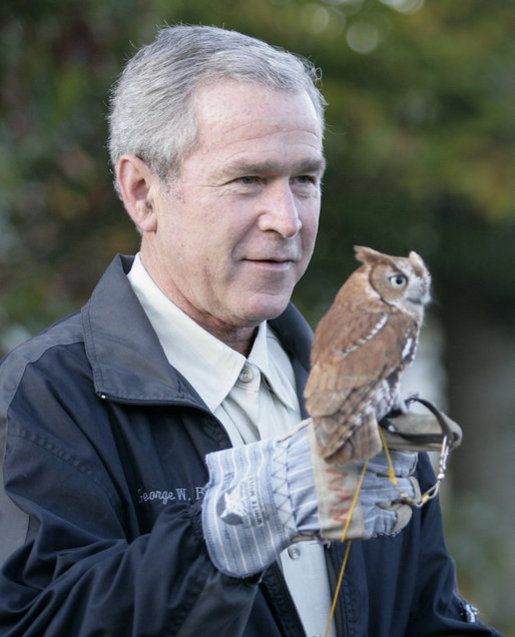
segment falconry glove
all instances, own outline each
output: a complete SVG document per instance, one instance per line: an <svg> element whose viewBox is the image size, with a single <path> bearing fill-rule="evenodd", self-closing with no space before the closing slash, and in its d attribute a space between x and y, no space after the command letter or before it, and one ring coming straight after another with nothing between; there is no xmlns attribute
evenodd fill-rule
<svg viewBox="0 0 515 637"><path fill-rule="evenodd" d="M405 401L406 410L395 414L389 414L379 422L379 429L385 451L392 450L439 452L439 458L437 462L436 479L435 483L415 500L405 499L405 502L418 507L422 506L429 500L434 498L438 495L441 483L445 478L449 453L461 443L462 437L462 431L459 425L442 412L432 403L415 395ZM430 414L409 413L408 408L412 402L417 402L423 405L429 410Z"/></svg>
<svg viewBox="0 0 515 637"><path fill-rule="evenodd" d="M350 462L343 465L327 464L315 451L312 421L308 419L287 435L209 454L206 458L210 476L203 501L202 523L208 551L213 563L222 572L233 577L247 577L263 571L294 541L316 537L331 540L340 540L349 515L349 507L357 487L363 464ZM397 481L396 487L388 476L389 465L384 454L379 454L369 461L346 535L347 539L365 539L381 534L392 534L404 527L411 517L411 507L401 501L403 497L417 499L419 492L418 483L411 475L416 465L416 453L392 452L392 458Z"/></svg>
<svg viewBox="0 0 515 637"><path fill-rule="evenodd" d="M383 435L388 447L396 450L439 452L446 437L449 450L453 449L460 445L462 438L462 431L459 425L438 409L428 400L415 396L411 396L405 402L406 408L415 402L424 406L431 413L399 412L387 415L379 424L382 428Z"/></svg>

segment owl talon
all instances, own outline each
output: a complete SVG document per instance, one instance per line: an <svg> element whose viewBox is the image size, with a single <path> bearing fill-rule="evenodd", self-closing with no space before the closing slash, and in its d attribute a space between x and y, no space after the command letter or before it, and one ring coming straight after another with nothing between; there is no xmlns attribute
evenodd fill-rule
<svg viewBox="0 0 515 637"><path fill-rule="evenodd" d="M419 451L440 451L443 440L447 438L449 448L452 450L460 444L462 437L461 427L452 420L429 401L425 399L412 397L405 402L409 403L415 401L425 406L432 413L428 414L412 413L395 415L391 412L379 422L380 427L385 434L389 447L398 450Z"/></svg>
<svg viewBox="0 0 515 637"><path fill-rule="evenodd" d="M384 427L391 433L395 434L399 433L398 430L392 422L386 418L384 420L380 422L380 425Z"/></svg>

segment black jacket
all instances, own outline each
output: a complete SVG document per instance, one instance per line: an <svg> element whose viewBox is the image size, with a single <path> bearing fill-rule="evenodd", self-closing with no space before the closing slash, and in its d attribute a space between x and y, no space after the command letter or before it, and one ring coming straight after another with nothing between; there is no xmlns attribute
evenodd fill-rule
<svg viewBox="0 0 515 637"><path fill-rule="evenodd" d="M278 568L274 566L261 576L241 581L222 575L210 563L203 540L199 512L207 476L204 455L230 445L227 434L185 378L169 365L158 341L125 276L132 261L127 257L117 257L100 281L85 307L12 352L0 365L0 453L3 458L3 481L0 485L0 551L6 559L0 575L0 635L94 636L165 635L273 637L304 635L299 619ZM438 503L434 501L415 513L408 527L397 535L352 544L336 618L339 635L384 637L438 635L497 635L473 619L474 615L455 589L454 567L444 545ZM312 332L292 305L272 324L293 362L300 398L307 375ZM327 550L328 571L336 577L345 547L337 543ZM435 479L425 456L419 461L419 478L423 490Z"/></svg>

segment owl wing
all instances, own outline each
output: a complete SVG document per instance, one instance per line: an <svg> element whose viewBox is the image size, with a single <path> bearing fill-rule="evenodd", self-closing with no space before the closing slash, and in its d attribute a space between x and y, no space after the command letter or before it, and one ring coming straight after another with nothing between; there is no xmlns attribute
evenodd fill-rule
<svg viewBox="0 0 515 637"><path fill-rule="evenodd" d="M342 312L341 308L331 317L331 310L319 324L312 350L312 368L305 390L306 406L314 421L321 454L326 458L336 452L364 423L376 428L375 411L381 393L385 395L385 382L394 375L395 379L412 355L416 344L417 327L413 321L401 313ZM373 441L374 448L380 443Z"/></svg>

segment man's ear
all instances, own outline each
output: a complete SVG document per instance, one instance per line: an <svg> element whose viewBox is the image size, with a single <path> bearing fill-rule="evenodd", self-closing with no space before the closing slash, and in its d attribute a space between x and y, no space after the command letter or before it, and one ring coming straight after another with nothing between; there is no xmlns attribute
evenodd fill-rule
<svg viewBox="0 0 515 637"><path fill-rule="evenodd" d="M116 173L119 186L124 205L128 213L141 232L154 232L157 227L157 220L153 205L153 195L155 191L152 187L158 179L143 160L132 154L124 154L119 160Z"/></svg>

